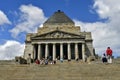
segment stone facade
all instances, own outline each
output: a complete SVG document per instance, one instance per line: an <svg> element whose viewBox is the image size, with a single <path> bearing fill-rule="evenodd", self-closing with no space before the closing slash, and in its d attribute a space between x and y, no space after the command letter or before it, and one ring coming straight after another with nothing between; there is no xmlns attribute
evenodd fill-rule
<svg viewBox="0 0 120 80"><path fill-rule="evenodd" d="M52 60L55 60L56 58L65 60L66 59L70 60L75 59L80 59L84 60L86 55L87 57L91 56L94 56L93 51L93 46L92 41L93 41L91 36L91 32L81 32L80 27L81 26L75 26L74 22L62 12L59 10L53 14L43 25L43 27L38 28L38 29L37 33L28 33L26 37L26 41L25 42L26 44L24 52L24 58L27 59L29 54L31 54L31 58L34 59L39 59L39 60L43 58L52 57Z"/></svg>

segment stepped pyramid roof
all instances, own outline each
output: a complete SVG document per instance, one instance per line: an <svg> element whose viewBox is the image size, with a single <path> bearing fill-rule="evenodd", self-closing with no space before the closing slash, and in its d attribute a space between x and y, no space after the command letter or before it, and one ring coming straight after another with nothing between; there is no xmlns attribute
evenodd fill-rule
<svg viewBox="0 0 120 80"><path fill-rule="evenodd" d="M51 24L60 23L58 24L63 23L67 23L74 24L74 22L63 12L59 10L53 14L50 18L48 18L47 22L46 20L44 24Z"/></svg>

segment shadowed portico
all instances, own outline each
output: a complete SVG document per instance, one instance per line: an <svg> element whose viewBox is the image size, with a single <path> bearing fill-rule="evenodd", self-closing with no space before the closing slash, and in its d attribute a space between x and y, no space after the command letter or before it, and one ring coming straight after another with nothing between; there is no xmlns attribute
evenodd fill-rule
<svg viewBox="0 0 120 80"><path fill-rule="evenodd" d="M81 59L82 59L82 47L81 49L82 45L83 44L76 44L76 45L74 44L76 43L58 43L54 44L56 43L53 44L49 43L50 44L46 43L48 44L41 44L35 45L37 44L33 45L34 47L34 54L33 59L39 59L46 58L50 56L53 57L53 60L57 58L58 60L61 59L65 59L63 60L67 59L71 59L69 60L73 59L73 60L78 58ZM78 47L77 48L79 49L75 49L75 47L77 45ZM54 46L55 48L55 52L52 51L54 51L53 48ZM75 52L79 52L78 53L76 56ZM55 55L55 57L52 56ZM74 51L77 50L79 51Z"/></svg>

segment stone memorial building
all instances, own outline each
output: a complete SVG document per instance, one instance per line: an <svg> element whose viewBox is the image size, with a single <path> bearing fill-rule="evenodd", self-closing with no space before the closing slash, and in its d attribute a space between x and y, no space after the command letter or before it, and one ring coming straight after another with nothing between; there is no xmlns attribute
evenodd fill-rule
<svg viewBox="0 0 120 80"><path fill-rule="evenodd" d="M87 57L91 56L94 56L93 51L93 46L92 42L93 42L91 35L91 32L81 32L80 26L75 26L75 23L63 12L59 10L58 11L54 13L51 17L47 19L48 20L44 22L43 27L39 27L37 31L37 33L28 33L26 37L25 45L24 56L23 56L26 60L31 54L31 58L34 59L39 59L39 60L43 58L52 57L53 60L57 59L55 58L66 60L73 60L77 59L84 60L86 55Z"/></svg>

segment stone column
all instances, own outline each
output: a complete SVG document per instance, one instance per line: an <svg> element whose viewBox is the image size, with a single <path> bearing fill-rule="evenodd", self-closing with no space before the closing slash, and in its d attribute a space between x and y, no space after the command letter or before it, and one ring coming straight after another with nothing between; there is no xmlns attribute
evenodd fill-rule
<svg viewBox="0 0 120 80"><path fill-rule="evenodd" d="M41 57L41 44L38 44L38 58L40 61Z"/></svg>
<svg viewBox="0 0 120 80"><path fill-rule="evenodd" d="M71 47L69 42L68 45L68 60L71 60Z"/></svg>
<svg viewBox="0 0 120 80"><path fill-rule="evenodd" d="M75 59L78 59L79 58L78 53L78 43L75 43Z"/></svg>
<svg viewBox="0 0 120 80"><path fill-rule="evenodd" d="M60 60L63 60L63 43L61 43L60 46Z"/></svg>
<svg viewBox="0 0 120 80"><path fill-rule="evenodd" d="M82 43L82 58L84 62L85 60L85 45L86 44Z"/></svg>
<svg viewBox="0 0 120 80"><path fill-rule="evenodd" d="M48 54L48 44L46 44L45 47L45 57L47 60Z"/></svg>
<svg viewBox="0 0 120 80"><path fill-rule="evenodd" d="M56 46L54 42L53 47L53 60L56 60Z"/></svg>

